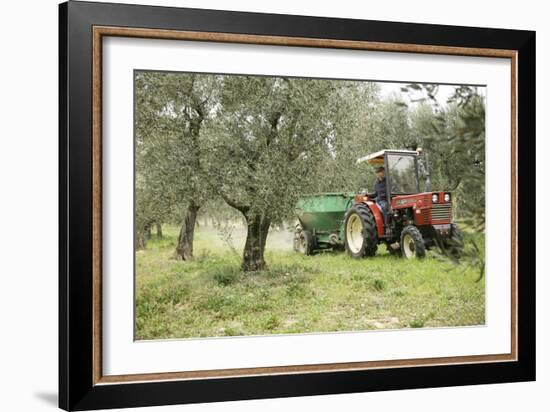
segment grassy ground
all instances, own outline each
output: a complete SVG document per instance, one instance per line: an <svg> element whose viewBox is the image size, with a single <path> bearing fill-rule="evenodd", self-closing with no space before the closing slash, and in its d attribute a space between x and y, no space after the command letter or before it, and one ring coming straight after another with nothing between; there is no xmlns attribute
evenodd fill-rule
<svg viewBox="0 0 550 412"><path fill-rule="evenodd" d="M177 228L165 227L163 240L150 240L147 250L137 251L136 310L136 339L149 339L344 331L392 328L480 325L485 323L485 307L484 280L477 282L479 274L475 269L442 261L432 254L422 261L409 261L388 255L382 245L376 257L364 260L353 260L342 252L329 252L309 257L291 252L291 233L274 232L269 235L266 256L270 270L253 273L242 273L239 268L240 258L219 236L214 229L200 228L196 234L194 262L184 262L172 258L177 236ZM240 231L233 238L235 248L240 251L243 237Z"/></svg>

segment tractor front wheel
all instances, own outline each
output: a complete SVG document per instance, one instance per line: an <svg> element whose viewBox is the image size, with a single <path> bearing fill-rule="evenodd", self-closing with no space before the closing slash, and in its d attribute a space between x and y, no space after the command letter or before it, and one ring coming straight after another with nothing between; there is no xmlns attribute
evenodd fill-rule
<svg viewBox="0 0 550 412"><path fill-rule="evenodd" d="M409 259L417 258L421 258L425 257L426 249L422 235L416 227L411 225L404 228L401 234L401 245L402 257Z"/></svg>
<svg viewBox="0 0 550 412"><path fill-rule="evenodd" d="M360 203L351 207L346 213L344 222L345 232L345 248L349 256L357 259L375 255L377 250L378 238L375 220L370 208L366 205Z"/></svg>

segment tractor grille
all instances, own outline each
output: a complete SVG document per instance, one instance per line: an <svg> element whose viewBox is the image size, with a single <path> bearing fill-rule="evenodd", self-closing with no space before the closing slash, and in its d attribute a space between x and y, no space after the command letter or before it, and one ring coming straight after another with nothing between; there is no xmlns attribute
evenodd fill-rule
<svg viewBox="0 0 550 412"><path fill-rule="evenodd" d="M426 225L430 224L430 220L431 218L430 213L430 209L421 209L421 213L419 214L417 214L417 223L420 225Z"/></svg>
<svg viewBox="0 0 550 412"><path fill-rule="evenodd" d="M450 221L452 216L452 206L449 202L444 204L433 204L432 207L432 220L436 220L440 221L441 220Z"/></svg>

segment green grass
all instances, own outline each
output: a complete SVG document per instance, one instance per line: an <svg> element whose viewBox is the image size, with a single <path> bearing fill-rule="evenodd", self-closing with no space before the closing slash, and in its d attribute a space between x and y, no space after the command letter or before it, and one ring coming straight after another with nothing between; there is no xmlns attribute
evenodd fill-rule
<svg viewBox="0 0 550 412"><path fill-rule="evenodd" d="M178 228L165 227L165 238L158 240L152 239L145 250L137 252L136 307L136 339L178 338L365 330L388 328L409 328L478 325L485 323L485 308L484 279L476 282L480 273L474 268L443 261L431 252L426 259L410 261L388 255L382 245L376 257L363 260L353 260L342 252L329 252L311 256L303 256L281 247L285 242L275 241L283 235L273 234L273 245L266 253L269 270L244 274L240 269L240 257L223 244L212 229L197 230L195 245L195 260L191 262L176 260L173 256ZM483 236L477 235L475 239L483 244Z"/></svg>

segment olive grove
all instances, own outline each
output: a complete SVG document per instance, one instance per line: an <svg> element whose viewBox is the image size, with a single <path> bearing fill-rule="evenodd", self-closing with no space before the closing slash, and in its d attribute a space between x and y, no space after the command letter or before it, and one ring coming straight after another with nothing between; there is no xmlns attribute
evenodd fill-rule
<svg viewBox="0 0 550 412"><path fill-rule="evenodd" d="M164 223L178 224L180 232L174 254L184 260L192 260L194 231L200 212L213 216L226 206L231 207L245 222L247 233L241 263L243 272L265 269L265 243L271 227L293 221L293 209L300 194L328 191L353 191L371 187L374 177L370 168L354 163L358 157L384 148L407 149L423 148L432 188L457 192L459 215L479 223L483 221L484 195L485 109L483 96L474 88L460 87L444 107L433 98L437 90L433 86L407 85L401 95L382 96L379 84L372 82L234 75L217 75L186 73L137 72L135 76L136 246L145 249L152 228L162 229ZM423 101L417 102L406 101L407 89L424 93Z"/></svg>

